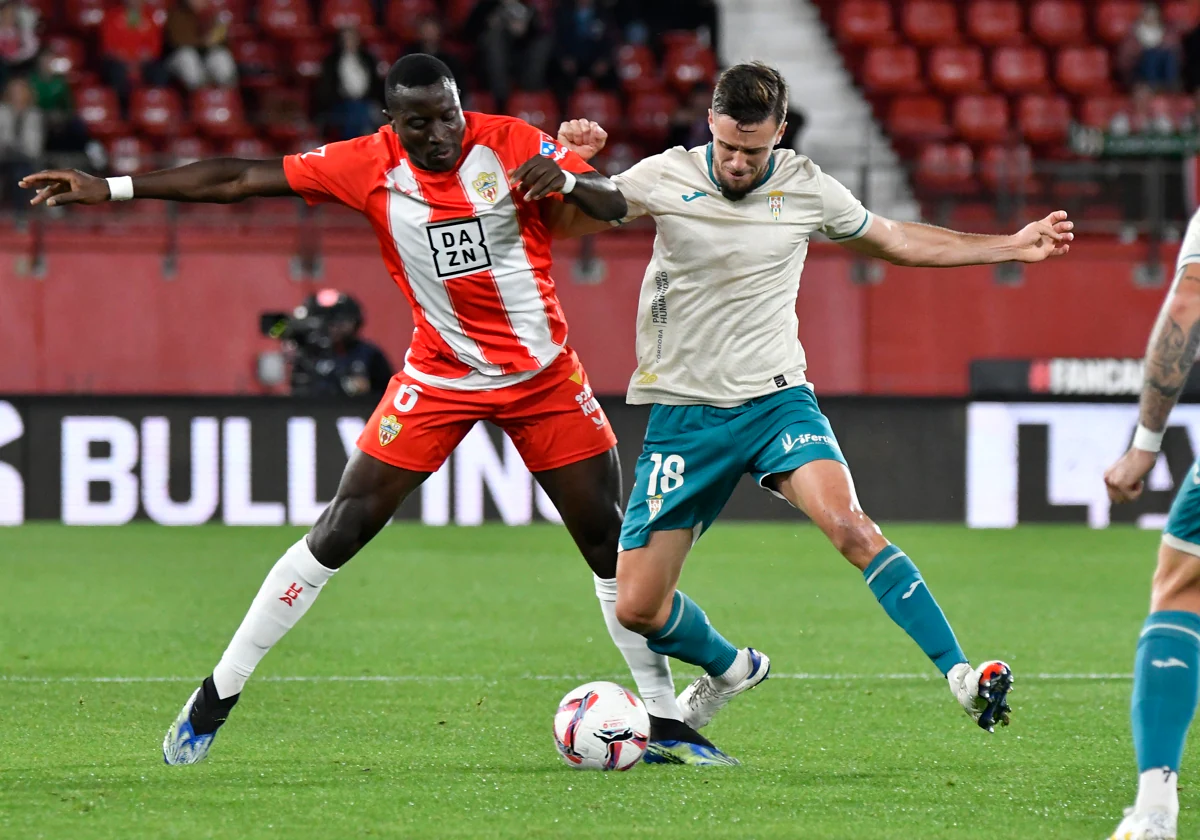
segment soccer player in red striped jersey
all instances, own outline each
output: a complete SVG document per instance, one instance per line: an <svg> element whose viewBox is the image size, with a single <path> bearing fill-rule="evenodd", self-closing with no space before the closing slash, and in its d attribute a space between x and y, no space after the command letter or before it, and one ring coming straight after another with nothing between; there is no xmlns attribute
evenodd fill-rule
<svg viewBox="0 0 1200 840"><path fill-rule="evenodd" d="M487 419L504 429L554 504L593 572L607 628L640 684L662 685L668 662L615 617L617 540L621 525L621 481L613 431L592 393L584 369L567 343L567 325L551 279L551 237L546 221L552 205L565 200L597 220L619 220L628 211L623 195L576 154L520 119L462 112L454 80L443 62L417 53L393 64L385 84L389 123L374 134L271 161L217 159L133 177L101 179L76 171L47 171L25 177L21 185L38 190L35 205L93 204L136 198L223 203L256 196L301 196L311 203L333 201L360 211L371 221L391 276L412 306L416 328L405 362L360 436L334 499L307 536L293 545L273 567L221 660L187 702L163 740L167 764L191 764L203 759L254 668L311 605L325 583L387 523L400 503L440 466L477 421ZM735 764L683 722L673 695L644 698L652 715L653 756L675 763Z"/></svg>

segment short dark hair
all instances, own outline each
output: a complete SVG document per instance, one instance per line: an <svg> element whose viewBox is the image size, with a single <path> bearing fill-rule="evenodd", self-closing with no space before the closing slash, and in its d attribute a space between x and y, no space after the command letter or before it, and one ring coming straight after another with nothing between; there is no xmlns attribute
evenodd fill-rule
<svg viewBox="0 0 1200 840"><path fill-rule="evenodd" d="M725 115L735 120L739 126L759 124L773 117L778 125L785 123L788 101L788 87L779 71L761 62L737 64L729 68L720 75L713 93L712 108L714 114Z"/></svg>
<svg viewBox="0 0 1200 840"><path fill-rule="evenodd" d="M422 53L412 53L397 60L390 68L386 78L386 88L389 92L398 87L424 87L435 84L446 79L455 82L454 76L448 66L441 60L431 55Z"/></svg>

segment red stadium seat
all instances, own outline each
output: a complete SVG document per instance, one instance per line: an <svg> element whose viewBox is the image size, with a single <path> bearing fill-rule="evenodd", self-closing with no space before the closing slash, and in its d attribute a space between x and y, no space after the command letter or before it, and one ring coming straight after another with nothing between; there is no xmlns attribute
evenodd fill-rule
<svg viewBox="0 0 1200 840"><path fill-rule="evenodd" d="M867 91L873 93L906 93L922 91L924 86L921 80L921 67L919 55L915 48L908 46L882 46L869 48L865 58L862 71L862 84Z"/></svg>
<svg viewBox="0 0 1200 840"><path fill-rule="evenodd" d="M975 191L974 174L974 156L970 147L964 143L932 144L924 148L918 161L916 180L919 185L932 192L968 193Z"/></svg>
<svg viewBox="0 0 1200 840"><path fill-rule="evenodd" d="M120 116L120 109L116 94L111 88L97 85L80 87L75 93L75 106L77 114L86 125L93 136L103 139L126 133L127 128Z"/></svg>
<svg viewBox="0 0 1200 840"><path fill-rule="evenodd" d="M1038 146L1060 145L1065 142L1072 115L1070 102L1064 97L1060 96L1034 94L1022 97L1017 106L1017 123L1023 136L1028 143Z"/></svg>
<svg viewBox="0 0 1200 840"><path fill-rule="evenodd" d="M1038 0L1030 10L1030 29L1036 39L1046 46L1057 47L1085 43L1089 41L1087 26L1087 15L1083 4L1077 0Z"/></svg>
<svg viewBox="0 0 1200 840"><path fill-rule="evenodd" d="M439 4L445 21L450 29L458 29L466 20L478 0L440 0Z"/></svg>
<svg viewBox="0 0 1200 840"><path fill-rule="evenodd" d="M507 114L523 120L540 129L549 133L556 133L560 122L557 103L553 94L546 92L526 92L518 91L510 96L507 106Z"/></svg>
<svg viewBox="0 0 1200 840"><path fill-rule="evenodd" d="M86 65L87 51L83 42L77 38L64 35L51 35L45 39L43 49L51 58L51 65L55 72L64 75L73 85L79 81Z"/></svg>
<svg viewBox="0 0 1200 840"><path fill-rule="evenodd" d="M65 12L66 22L68 26L81 32L91 32L98 28L103 19L107 5L106 0L65 0Z"/></svg>
<svg viewBox="0 0 1200 840"><path fill-rule="evenodd" d="M279 81L279 58L275 43L252 40L235 41L230 47L239 69L240 82L243 86L257 89L274 87Z"/></svg>
<svg viewBox="0 0 1200 840"><path fill-rule="evenodd" d="M630 102L628 110L630 132L638 139L649 145L660 147L665 141L670 128L670 120L677 101L670 94L649 92L636 95Z"/></svg>
<svg viewBox="0 0 1200 840"><path fill-rule="evenodd" d="M426 16L436 16L437 10L433 0L390 0L385 5L386 9L384 25L387 31L402 43L408 43L417 39L419 22Z"/></svg>
<svg viewBox="0 0 1200 840"><path fill-rule="evenodd" d="M1047 87L1048 77L1047 59L1044 51L1036 47L1001 47L994 51L991 64L992 81L996 88L1010 94L1043 90Z"/></svg>
<svg viewBox="0 0 1200 840"><path fill-rule="evenodd" d="M622 88L628 93L633 93L650 90L660 90L662 86L654 56L650 49L643 45L626 44L619 49L617 55L617 70Z"/></svg>
<svg viewBox="0 0 1200 840"><path fill-rule="evenodd" d="M892 99L888 109L886 122L891 135L900 141L909 140L914 141L944 139L950 132L946 117L945 103L937 97L918 95L916 96L898 96Z"/></svg>
<svg viewBox="0 0 1200 840"><path fill-rule="evenodd" d="M878 45L894 43L896 38L894 30L891 6L886 0L845 0L838 4L838 13L835 26L836 36L841 43L848 45Z"/></svg>
<svg viewBox="0 0 1200 840"><path fill-rule="evenodd" d="M996 143L1005 141L1009 134L1009 110L1007 100L1001 95L967 95L956 99L953 109L953 125L963 139L973 143Z"/></svg>
<svg viewBox="0 0 1200 840"><path fill-rule="evenodd" d="M490 92L482 90L472 90L467 92L467 98L465 104L467 110L488 114L493 114L498 113L498 107L495 98Z"/></svg>
<svg viewBox="0 0 1200 840"><path fill-rule="evenodd" d="M328 32L334 32L351 27L366 36L373 32L375 25L374 11L369 0L322 0L321 13L321 24Z"/></svg>
<svg viewBox="0 0 1200 840"><path fill-rule="evenodd" d="M261 27L271 38L287 40L310 39L319 36L317 28L313 25L310 8L306 0L259 0L258 13L258 20Z"/></svg>
<svg viewBox="0 0 1200 840"><path fill-rule="evenodd" d="M1084 99L1081 104L1079 118L1081 124L1090 127L1108 129L1114 117L1120 113L1128 113L1130 109L1130 98L1123 96L1092 96Z"/></svg>
<svg viewBox="0 0 1200 840"><path fill-rule="evenodd" d="M958 16L954 3L949 0L910 0L902 5L901 20L901 28L907 40L919 46L936 46L952 44L958 41Z"/></svg>
<svg viewBox="0 0 1200 840"><path fill-rule="evenodd" d="M711 86L716 78L717 66L715 57L708 47L696 43L679 45L668 50L664 58L663 70L667 83L683 96L697 85Z"/></svg>
<svg viewBox="0 0 1200 840"><path fill-rule="evenodd" d="M991 146L981 154L979 172L981 181L990 189L1006 193L1019 193L1028 194L1036 191L1037 184L1033 174L1032 155L1028 147Z"/></svg>
<svg viewBox="0 0 1200 840"><path fill-rule="evenodd" d="M1142 3L1138 0L1105 0L1096 7L1094 19L1095 31L1101 40L1110 45L1118 45L1127 37L1141 12Z"/></svg>
<svg viewBox="0 0 1200 840"><path fill-rule="evenodd" d="M587 119L598 123L613 137L621 135L623 127L621 103L615 94L599 91L578 91L569 99L564 119Z"/></svg>
<svg viewBox="0 0 1200 840"><path fill-rule="evenodd" d="M108 151L111 170L118 175L131 175L152 170L157 168L151 149L142 139L132 136L126 136L114 139L108 144Z"/></svg>
<svg viewBox="0 0 1200 840"><path fill-rule="evenodd" d="M1176 30L1183 31L1189 31L1200 24L1200 7L1192 0L1171 0L1163 5L1163 17L1166 23Z"/></svg>
<svg viewBox="0 0 1200 840"><path fill-rule="evenodd" d="M267 135L279 147L290 146L312 130L308 117L309 111L309 99L307 89L292 87L272 90L265 96L260 115L261 123Z"/></svg>
<svg viewBox="0 0 1200 840"><path fill-rule="evenodd" d="M130 102L130 115L132 124L138 131L155 136L165 136L177 134L184 121L182 104L178 93L172 88L158 87L137 89L133 92Z"/></svg>
<svg viewBox="0 0 1200 840"><path fill-rule="evenodd" d="M996 46L1017 44L1023 41L1022 9L1018 0L974 0L967 8L967 31L972 40L986 46Z"/></svg>
<svg viewBox="0 0 1200 840"><path fill-rule="evenodd" d="M659 38L663 48L666 51L687 46L691 46L702 45L699 35L695 30L672 30L664 32Z"/></svg>
<svg viewBox="0 0 1200 840"><path fill-rule="evenodd" d="M325 42L314 40L299 40L292 43L291 48L291 65L293 73L301 79L310 82L314 82L320 77L324 60L330 52L330 48Z"/></svg>
<svg viewBox="0 0 1200 840"><path fill-rule="evenodd" d="M250 132L245 120L241 97L236 90L217 88L207 88L195 91L191 98L191 113L194 121L201 132L214 139L225 139L242 136Z"/></svg>
<svg viewBox="0 0 1200 840"><path fill-rule="evenodd" d="M946 46L935 48L930 52L928 62L928 76L934 88L942 92L952 94L982 92L986 87L984 80L984 61L982 49L972 46Z"/></svg>
<svg viewBox="0 0 1200 840"><path fill-rule="evenodd" d="M213 157L213 147L203 138L195 136L178 136L170 141L165 150L168 166L178 166Z"/></svg>
<svg viewBox="0 0 1200 840"><path fill-rule="evenodd" d="M227 146L229 156L242 159L255 160L268 159L275 156L270 146L258 137L243 137L232 140Z"/></svg>
<svg viewBox="0 0 1200 840"><path fill-rule="evenodd" d="M1102 46L1064 48L1059 52L1056 64L1056 77L1059 84L1066 92L1076 95L1088 95L1106 93L1111 89L1111 70L1109 53Z"/></svg>

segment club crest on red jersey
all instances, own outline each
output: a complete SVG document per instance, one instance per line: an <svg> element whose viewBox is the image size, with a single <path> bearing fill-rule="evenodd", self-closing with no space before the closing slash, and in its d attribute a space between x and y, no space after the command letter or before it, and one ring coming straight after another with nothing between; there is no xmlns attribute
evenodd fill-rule
<svg viewBox="0 0 1200 840"><path fill-rule="evenodd" d="M386 446L394 440L402 430L403 425L398 422L396 415L393 414L383 417L380 421L378 433L381 446Z"/></svg>
<svg viewBox="0 0 1200 840"><path fill-rule="evenodd" d="M486 201L493 204L497 199L499 186L497 174L493 172L483 172L471 183L478 194Z"/></svg>

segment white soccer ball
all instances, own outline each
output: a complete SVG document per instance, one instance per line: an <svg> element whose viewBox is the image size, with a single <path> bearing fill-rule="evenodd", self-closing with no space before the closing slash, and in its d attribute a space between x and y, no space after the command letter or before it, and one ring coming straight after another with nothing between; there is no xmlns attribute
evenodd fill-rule
<svg viewBox="0 0 1200 840"><path fill-rule="evenodd" d="M559 704L554 723L555 742L561 756L568 765L576 769L629 770L640 761L646 749L650 733L650 717L641 700L631 692L612 682L596 681L579 686L565 695Z"/></svg>

